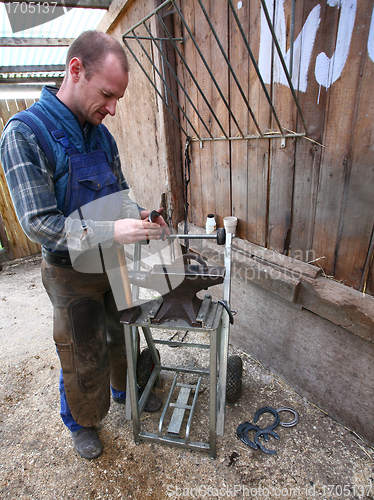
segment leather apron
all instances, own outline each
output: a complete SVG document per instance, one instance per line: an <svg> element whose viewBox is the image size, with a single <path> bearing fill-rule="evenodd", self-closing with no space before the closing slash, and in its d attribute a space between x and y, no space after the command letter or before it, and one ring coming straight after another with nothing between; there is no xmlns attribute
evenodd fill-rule
<svg viewBox="0 0 374 500"><path fill-rule="evenodd" d="M42 271L43 282L54 308L54 339L60 359L66 396L72 416L77 423L85 427L90 427L101 421L107 413L110 405L110 384L116 390L125 391L127 367L123 331L120 321L121 312L117 310L110 284L106 273L82 273L73 268L49 264L43 260ZM83 212L85 220L117 220L121 209L122 199L116 178L110 168L105 152L100 149L86 154L69 154L69 177L64 209L64 216L73 216L78 213L83 225ZM93 204L96 208L95 212L85 209ZM86 255L82 254L83 261Z"/></svg>

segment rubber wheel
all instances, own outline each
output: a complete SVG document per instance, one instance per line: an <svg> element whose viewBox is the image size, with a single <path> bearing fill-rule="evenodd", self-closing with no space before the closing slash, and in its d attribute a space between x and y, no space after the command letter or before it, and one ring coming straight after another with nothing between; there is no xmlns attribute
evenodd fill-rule
<svg viewBox="0 0 374 500"><path fill-rule="evenodd" d="M234 403L238 401L241 393L242 381L242 373L243 365L242 360L239 356L235 355L228 358L227 367L226 397L229 402Z"/></svg>
<svg viewBox="0 0 374 500"><path fill-rule="evenodd" d="M140 389L144 389L149 379L154 366L153 360L149 348L145 348L140 354L137 363L137 383ZM157 350L157 351L159 355L159 351Z"/></svg>

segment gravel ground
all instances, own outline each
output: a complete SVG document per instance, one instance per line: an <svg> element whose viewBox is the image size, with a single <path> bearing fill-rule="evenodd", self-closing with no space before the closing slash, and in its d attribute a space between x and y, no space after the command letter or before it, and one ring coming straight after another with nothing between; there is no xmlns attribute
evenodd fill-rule
<svg viewBox="0 0 374 500"><path fill-rule="evenodd" d="M244 364L242 396L237 404L227 404L225 435L218 438L217 459L212 461L207 454L147 443L134 444L131 422L125 420L123 406L113 403L107 416L97 428L104 446L103 455L94 461L83 460L73 449L70 437L59 416L58 391L59 364L52 339L52 309L40 280L40 256L6 263L0 274L1 325L0 330L0 440L2 455L0 466L0 499L62 500L73 499L115 499L220 498L298 499L321 498L374 499L374 451L354 434L298 394L254 359L231 346L230 353L240 355ZM276 427L280 440L272 439L266 446L277 451L273 456L250 448L236 438L236 428L240 423L253 420L254 413L262 406L291 407L299 412L299 423L293 427ZM205 437L207 429L207 391L203 390L196 411L193 430L197 438ZM171 362L202 361L192 349L161 347L161 357ZM145 413L142 424L146 430L155 429L158 419ZM163 379L163 387L156 391L165 402L171 375L166 374ZM270 421L265 414L259 424L265 427ZM201 340L189 333L186 341ZM164 332L165 338L170 337L170 332Z"/></svg>

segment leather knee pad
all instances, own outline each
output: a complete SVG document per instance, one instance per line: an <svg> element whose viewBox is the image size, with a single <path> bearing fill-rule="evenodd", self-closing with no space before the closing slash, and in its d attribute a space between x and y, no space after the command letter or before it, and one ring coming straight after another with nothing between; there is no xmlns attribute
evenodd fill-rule
<svg viewBox="0 0 374 500"><path fill-rule="evenodd" d="M70 302L67 308L67 318L71 335L70 343L63 340L58 333L60 329L56 328L55 342L60 358L63 374L65 390L69 406L74 419L77 423L86 427L90 427L101 421L107 413L110 403L110 375L108 350L106 341L105 310L103 303L98 299L90 297L76 299Z"/></svg>

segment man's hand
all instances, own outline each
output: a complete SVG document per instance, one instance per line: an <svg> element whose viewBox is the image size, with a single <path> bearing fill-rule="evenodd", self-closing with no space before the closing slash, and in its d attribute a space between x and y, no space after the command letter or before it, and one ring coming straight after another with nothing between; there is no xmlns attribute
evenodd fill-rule
<svg viewBox="0 0 374 500"><path fill-rule="evenodd" d="M159 239L162 232L162 227L157 223L152 223L145 220L129 219L122 219L114 222L114 231L113 240L123 244L131 244L138 241L155 239Z"/></svg>
<svg viewBox="0 0 374 500"><path fill-rule="evenodd" d="M153 218L153 223L157 223L158 225L162 227L163 231L162 230L163 236L164 241L166 237L166 235L170 235L170 230L168 226L163 218L161 214L162 214L164 209L160 208L156 211L160 214L157 218ZM140 215L142 220L148 219L148 217L151 211L147 211L145 210L140 213Z"/></svg>

